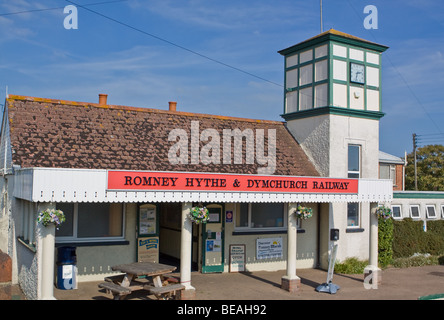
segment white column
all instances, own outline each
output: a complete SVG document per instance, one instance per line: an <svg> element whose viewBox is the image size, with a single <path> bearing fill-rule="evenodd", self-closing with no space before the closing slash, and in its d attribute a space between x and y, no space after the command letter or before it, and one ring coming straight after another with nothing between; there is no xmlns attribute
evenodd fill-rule
<svg viewBox="0 0 444 320"><path fill-rule="evenodd" d="M378 219L375 213L377 207L377 203L372 203L370 207L370 231L369 252L369 264L377 268L378 266Z"/></svg>
<svg viewBox="0 0 444 320"><path fill-rule="evenodd" d="M298 290L300 282L300 278L296 274L297 245L297 220L294 213L297 207L297 203L288 203L288 210L287 214L288 218L287 244L287 271L286 275L282 277L282 288L291 292L294 292Z"/></svg>
<svg viewBox="0 0 444 320"><path fill-rule="evenodd" d="M182 203L182 225L181 236L180 271L180 283L186 287L185 291L186 290L194 290L194 287L191 286L191 280L192 248L192 221L187 217L193 204L188 202L186 203Z"/></svg>
<svg viewBox="0 0 444 320"><path fill-rule="evenodd" d="M378 266L378 218L376 214L376 210L379 204L375 203L371 203L370 206L369 237L369 264L364 270L364 283L366 288L370 288L377 289L378 284L381 282L381 270Z"/></svg>
<svg viewBox="0 0 444 320"><path fill-rule="evenodd" d="M53 294L54 292L54 261L55 239L55 226L52 224L50 224L46 227L40 224L40 233L41 239L40 239L42 255L41 264L41 283L40 281L41 289L41 300L54 300L55 298Z"/></svg>

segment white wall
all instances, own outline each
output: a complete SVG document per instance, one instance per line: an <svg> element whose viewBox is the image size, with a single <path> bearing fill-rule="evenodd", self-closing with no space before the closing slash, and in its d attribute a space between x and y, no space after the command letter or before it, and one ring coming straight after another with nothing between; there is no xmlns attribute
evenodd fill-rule
<svg viewBox="0 0 444 320"><path fill-rule="evenodd" d="M235 218L232 223L225 223L225 272L229 272L229 246L232 244L245 244L246 248L246 271L274 271L286 269L287 247L287 233L266 234L254 233L250 235L232 235L235 228ZM318 213L317 204L305 204L313 209L313 217L302 222L301 228L305 230L305 233L297 233L297 268L315 268L317 260L317 225ZM256 240L262 238L282 238L283 250L283 257L280 259L256 259ZM232 210L235 215L240 208L239 204L226 203L225 210Z"/></svg>
<svg viewBox="0 0 444 320"><path fill-rule="evenodd" d="M348 178L348 144L361 145L361 178L378 179L379 129L379 121L361 118L335 115L322 115L289 121L287 125L290 131L316 166L322 177ZM368 258L369 252L368 248L369 242L369 203L360 203L360 226L361 232L347 232L347 203L331 203L329 207L329 227L322 226L323 233L328 233L328 237L322 236L321 241L321 267L328 268L328 254L332 247L332 243L329 239L329 229L336 228L340 230L340 239L337 243L338 245L337 260L342 261L349 257L356 257L363 260Z"/></svg>

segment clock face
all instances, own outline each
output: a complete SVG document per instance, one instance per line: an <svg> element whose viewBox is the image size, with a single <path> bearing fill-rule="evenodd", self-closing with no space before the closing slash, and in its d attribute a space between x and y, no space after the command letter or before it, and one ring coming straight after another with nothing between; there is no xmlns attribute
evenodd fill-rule
<svg viewBox="0 0 444 320"><path fill-rule="evenodd" d="M350 81L353 82L357 83L364 84L365 82L364 65L355 63L350 63Z"/></svg>

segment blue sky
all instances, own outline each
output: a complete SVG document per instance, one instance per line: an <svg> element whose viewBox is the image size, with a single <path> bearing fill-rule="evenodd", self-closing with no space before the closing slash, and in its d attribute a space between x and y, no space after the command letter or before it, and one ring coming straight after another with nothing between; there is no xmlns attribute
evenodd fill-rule
<svg viewBox="0 0 444 320"><path fill-rule="evenodd" d="M0 100L3 105L7 85L9 94L25 95L77 101L98 102L98 93L107 93L109 104L168 109L168 101L178 101L178 110L183 111L262 119L280 120L283 107L283 58L277 51L305 40L320 33L319 0L244 0L132 0L92 5L86 7L117 21L115 22L78 6L78 30L65 30L63 8L71 3L63 0L0 0ZM420 134L420 146L431 143L444 143L443 135L433 136L444 132L444 2L437 0L414 1L350 0L323 0L323 31L333 28L390 47L383 55L382 99L384 116L380 123L380 150L399 156L412 151L412 133ZM378 29L367 30L362 23L367 15L363 12L366 5L374 5L378 10ZM108 0L72 0L82 5L104 2Z"/></svg>

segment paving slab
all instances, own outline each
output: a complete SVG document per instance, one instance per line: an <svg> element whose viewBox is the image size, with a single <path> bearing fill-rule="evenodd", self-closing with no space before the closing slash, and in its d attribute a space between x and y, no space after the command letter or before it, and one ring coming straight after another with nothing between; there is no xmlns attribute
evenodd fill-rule
<svg viewBox="0 0 444 320"><path fill-rule="evenodd" d="M192 285L196 290L196 300L220 300L229 301L252 300L417 300L421 297L428 296L434 296L438 297L444 293L444 265L430 266L403 268L387 268L382 271L382 283L375 288L364 287L364 274L351 275L343 274L334 274L332 282L341 288L334 294L315 291L316 287L325 282L327 277L327 271L316 269L303 269L297 270L297 274L301 279L301 289L296 293L290 293L280 288L282 277L286 271L266 272L224 273L204 274L193 272L191 278ZM112 300L112 295L107 294L97 286L103 280L97 282L79 282L77 290L64 290L54 289L54 296L60 300ZM147 296L143 294L133 293L126 299L131 300L153 300L155 296Z"/></svg>

